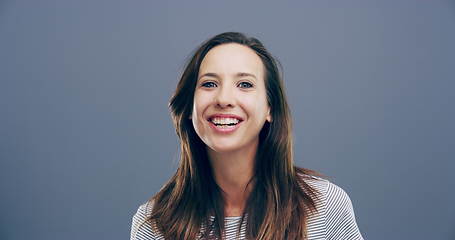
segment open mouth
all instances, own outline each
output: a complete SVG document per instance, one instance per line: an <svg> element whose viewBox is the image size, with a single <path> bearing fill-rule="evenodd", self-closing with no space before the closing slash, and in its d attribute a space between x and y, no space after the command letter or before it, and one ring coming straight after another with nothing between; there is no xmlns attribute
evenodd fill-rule
<svg viewBox="0 0 455 240"><path fill-rule="evenodd" d="M212 117L207 120L210 122L212 127L213 127L217 130L219 130L224 132L234 130L238 127L243 120L238 118L230 117Z"/></svg>
<svg viewBox="0 0 455 240"><path fill-rule="evenodd" d="M208 120L214 124L214 125L219 126L233 126L237 125L240 121L239 119L233 118L222 118L214 117L216 118L212 118Z"/></svg>

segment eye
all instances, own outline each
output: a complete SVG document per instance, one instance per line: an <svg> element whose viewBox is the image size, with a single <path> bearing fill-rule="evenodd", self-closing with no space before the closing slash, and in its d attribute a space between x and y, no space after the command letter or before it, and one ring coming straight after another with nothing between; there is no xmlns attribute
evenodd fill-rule
<svg viewBox="0 0 455 240"><path fill-rule="evenodd" d="M240 82L238 86L242 88L252 88L253 86L251 83L247 82Z"/></svg>
<svg viewBox="0 0 455 240"><path fill-rule="evenodd" d="M200 85L203 87L209 88L216 87L216 84L213 82L205 82Z"/></svg>

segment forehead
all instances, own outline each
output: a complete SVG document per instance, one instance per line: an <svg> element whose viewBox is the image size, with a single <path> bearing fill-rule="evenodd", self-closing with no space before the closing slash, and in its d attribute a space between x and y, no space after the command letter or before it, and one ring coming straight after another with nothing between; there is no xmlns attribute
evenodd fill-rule
<svg viewBox="0 0 455 240"><path fill-rule="evenodd" d="M239 44L233 43L219 45L213 48L208 52L201 63L199 71L199 76L205 73L210 72L221 74L228 74L226 75L234 74L241 72L250 73L255 75L259 78L263 78L264 68L261 58L255 53L255 51L246 46Z"/></svg>

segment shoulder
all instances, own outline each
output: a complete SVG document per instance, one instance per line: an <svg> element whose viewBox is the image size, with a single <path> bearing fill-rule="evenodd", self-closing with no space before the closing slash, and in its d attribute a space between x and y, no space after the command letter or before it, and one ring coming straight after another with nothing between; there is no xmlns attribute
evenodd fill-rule
<svg viewBox="0 0 455 240"><path fill-rule="evenodd" d="M339 186L328 180L317 176L306 175L300 174L305 183L317 191L321 202L322 200L326 206L326 207L331 208L333 204L335 208L340 207L347 207L352 206L352 204L349 196L345 190Z"/></svg>
<svg viewBox="0 0 455 240"><path fill-rule="evenodd" d="M348 194L344 189L337 185L331 182L328 182L327 187L326 197L327 199L327 204L328 210L334 210L332 211L341 210L345 211L348 210L352 210L352 203L350 198Z"/></svg>
<svg viewBox="0 0 455 240"><path fill-rule="evenodd" d="M327 190L326 211L326 227L327 239L363 239L357 224L353 206L350 198L346 191L340 187L334 184L329 182Z"/></svg>
<svg viewBox="0 0 455 240"><path fill-rule="evenodd" d="M356 219L353 206L350 198L348 194L344 189L328 180L319 177L309 176L303 176L303 181L318 191L319 199L315 202L318 210L318 214L309 219L309 233L321 232L315 230L323 228L325 233L326 239L347 239L351 240L363 239L356 222Z"/></svg>
<svg viewBox="0 0 455 240"><path fill-rule="evenodd" d="M305 183L319 192L321 192L321 193L326 191L329 183L329 181L323 178L311 175L304 174L300 174L300 172L298 175Z"/></svg>
<svg viewBox="0 0 455 240"><path fill-rule="evenodd" d="M130 240L151 240L158 239L158 232L155 225L149 220L152 210L153 206L153 202L147 201L139 206L135 214L133 215L132 220L130 236Z"/></svg>

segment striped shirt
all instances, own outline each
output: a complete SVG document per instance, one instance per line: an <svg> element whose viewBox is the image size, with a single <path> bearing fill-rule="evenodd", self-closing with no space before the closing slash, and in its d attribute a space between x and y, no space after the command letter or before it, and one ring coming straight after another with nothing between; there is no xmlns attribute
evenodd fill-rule
<svg viewBox="0 0 455 240"><path fill-rule="evenodd" d="M304 181L308 184L320 192L322 196L316 203L317 213L309 216L307 226L308 240L362 240L363 238L358 228L356 221L352 203L348 195L343 189L327 180L315 177L312 179ZM164 238L161 233L154 229L157 228L145 221L152 211L152 205L148 202L139 206L138 210L132 218L131 235L131 240L163 240ZM241 227L240 236L237 236L238 228L241 221L241 216L236 216L232 217L225 217L225 240L245 239L246 225L245 219Z"/></svg>

